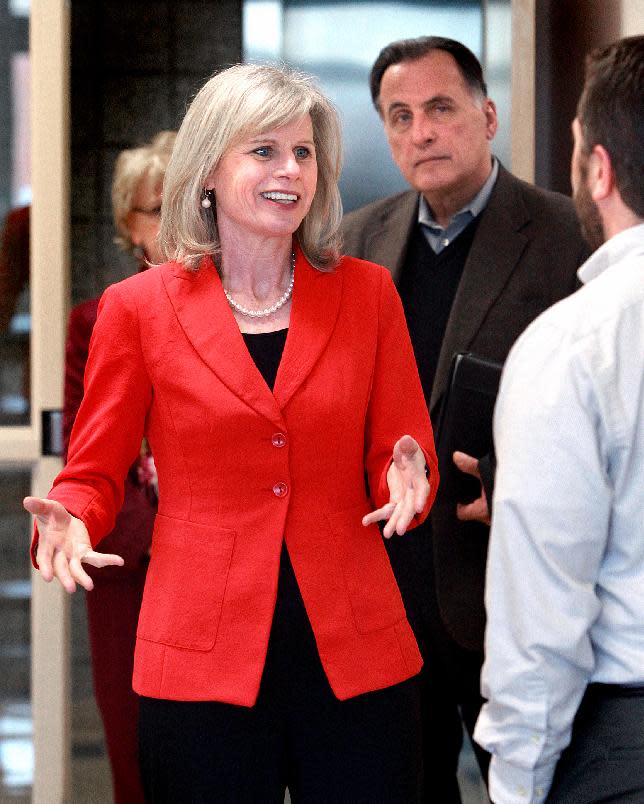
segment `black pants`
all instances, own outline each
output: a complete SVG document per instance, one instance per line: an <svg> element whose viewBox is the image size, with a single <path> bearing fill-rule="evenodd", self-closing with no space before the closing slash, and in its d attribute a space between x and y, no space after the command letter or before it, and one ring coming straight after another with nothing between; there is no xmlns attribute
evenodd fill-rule
<svg viewBox="0 0 644 804"><path fill-rule="evenodd" d="M575 719L570 745L563 753L557 766L547 804L644 804L644 690L620 690L604 685L590 684L585 694Z"/></svg>
<svg viewBox="0 0 644 804"><path fill-rule="evenodd" d="M463 742L463 725L468 733L481 774L486 785L490 756L471 739L483 701L479 691L482 656L478 653L467 651L455 643L447 636L441 635L435 639L429 638L429 648L422 648L425 663L420 675L421 693L422 743L425 786L422 800L424 804L462 804L458 781L458 764Z"/></svg>
<svg viewBox="0 0 644 804"><path fill-rule="evenodd" d="M140 709L140 756L146 799L154 804L199 804L211 801L220 804L282 804L287 786L294 804L413 804L420 801L421 777L419 679L339 702L333 695L323 670L290 562L284 549L281 562L278 598L258 702L250 709L216 702L180 702L142 698Z"/></svg>
<svg viewBox="0 0 644 804"><path fill-rule="evenodd" d="M484 701L480 694L480 674L484 654L464 649L451 638L442 622L435 591L433 549L428 523L386 543L389 555L404 601L408 616L425 662L420 674L423 760L425 785L422 800L426 804L462 804L457 775L459 757L463 741L463 724L471 738L478 715ZM472 745L483 779L487 782L490 755L472 740Z"/></svg>

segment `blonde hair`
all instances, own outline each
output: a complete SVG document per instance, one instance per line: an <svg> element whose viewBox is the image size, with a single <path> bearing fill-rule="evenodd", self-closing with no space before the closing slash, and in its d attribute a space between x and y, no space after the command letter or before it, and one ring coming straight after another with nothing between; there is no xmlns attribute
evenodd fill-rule
<svg viewBox="0 0 644 804"><path fill-rule="evenodd" d="M310 263L320 270L332 270L340 256L340 226L342 207L337 183L341 167L341 129L336 109L315 86L312 77L285 67L237 64L212 76L194 98L179 129L175 147L165 176L159 242L165 258L177 261L190 270L196 270L202 257L207 254L218 257L220 253L215 207L203 209L200 203L206 180L228 149L247 137L277 128L307 115L311 116L318 169L317 187L311 207L296 232L299 244Z"/></svg>
<svg viewBox="0 0 644 804"><path fill-rule="evenodd" d="M127 219L132 210L137 190L143 180L147 179L156 186L162 184L176 138L176 131L161 131L149 142L142 146L121 151L116 159L111 190L113 217L117 233L114 242L126 252L133 252L135 248L130 236Z"/></svg>

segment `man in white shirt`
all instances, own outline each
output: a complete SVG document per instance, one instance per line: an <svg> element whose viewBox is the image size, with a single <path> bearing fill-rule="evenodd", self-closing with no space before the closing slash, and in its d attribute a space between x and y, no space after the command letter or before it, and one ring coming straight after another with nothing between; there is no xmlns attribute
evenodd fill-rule
<svg viewBox="0 0 644 804"><path fill-rule="evenodd" d="M498 462L486 586L487 627L481 692L488 700L477 722L474 738L493 755L488 782L494 804L588 804L602 802L644 803L644 36L627 38L589 56L585 85L573 125L572 181L576 206L587 239L598 249L578 272L584 287L540 316L517 341L506 363L493 424Z"/></svg>

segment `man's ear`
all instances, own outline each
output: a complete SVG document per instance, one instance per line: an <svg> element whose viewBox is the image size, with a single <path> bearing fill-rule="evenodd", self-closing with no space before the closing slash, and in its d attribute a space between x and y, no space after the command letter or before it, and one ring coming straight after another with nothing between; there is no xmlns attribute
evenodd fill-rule
<svg viewBox="0 0 644 804"><path fill-rule="evenodd" d="M485 98L483 109L486 119L486 134L488 140L492 140L497 132L498 124L497 110L494 102L490 98Z"/></svg>
<svg viewBox="0 0 644 804"><path fill-rule="evenodd" d="M588 184L591 191L592 199L596 202L604 200L613 192L615 185L615 174L610 156L606 150L602 145L598 144L593 147L588 163Z"/></svg>

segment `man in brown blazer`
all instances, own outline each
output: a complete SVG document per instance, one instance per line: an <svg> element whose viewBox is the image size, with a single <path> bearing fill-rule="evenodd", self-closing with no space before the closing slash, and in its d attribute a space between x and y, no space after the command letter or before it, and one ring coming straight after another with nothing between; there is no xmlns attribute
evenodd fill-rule
<svg viewBox="0 0 644 804"><path fill-rule="evenodd" d="M345 253L382 264L391 269L403 302L427 403L436 424L455 352L467 352L502 363L515 339L540 312L576 289L576 270L587 254L571 201L562 195L540 190L516 178L491 156L491 142L497 130L497 116L476 57L460 43L438 36L396 42L384 48L372 68L370 82L373 102L382 119L394 160L413 189L379 201L347 215L344 223ZM390 557L425 661L423 714L426 800L450 804L461 801L456 775L462 739L461 717L471 735L482 701L479 688L485 621L483 595L494 456L479 461L462 453L455 453L459 469L482 479L480 498L458 507L440 490L428 524L403 540L389 542ZM486 778L489 756L475 746L481 771Z"/></svg>

